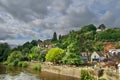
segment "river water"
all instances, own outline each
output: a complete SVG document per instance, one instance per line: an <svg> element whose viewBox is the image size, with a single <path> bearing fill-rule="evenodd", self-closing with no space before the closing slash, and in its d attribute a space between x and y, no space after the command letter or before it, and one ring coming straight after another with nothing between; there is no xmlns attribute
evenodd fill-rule
<svg viewBox="0 0 120 80"><path fill-rule="evenodd" d="M3 65L0 64L0 80L79 80L79 79L67 76L62 76L64 75L55 74L46 72L42 72L26 69L28 68L24 69L26 68L11 67L7 67Z"/></svg>

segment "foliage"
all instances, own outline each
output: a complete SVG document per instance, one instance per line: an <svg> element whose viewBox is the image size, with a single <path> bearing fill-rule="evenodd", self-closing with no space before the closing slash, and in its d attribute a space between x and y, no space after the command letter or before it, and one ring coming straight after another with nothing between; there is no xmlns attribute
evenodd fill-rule
<svg viewBox="0 0 120 80"><path fill-rule="evenodd" d="M25 67L23 68L28 67L29 63L26 61L25 60L22 64L22 67Z"/></svg>
<svg viewBox="0 0 120 80"><path fill-rule="evenodd" d="M20 61L18 64L18 67L22 67L23 62Z"/></svg>
<svg viewBox="0 0 120 80"><path fill-rule="evenodd" d="M80 80L97 80L88 72L90 71L85 70L81 70Z"/></svg>
<svg viewBox="0 0 120 80"><path fill-rule="evenodd" d="M38 57L40 52L39 51L39 47L35 46L33 47L32 47L29 54L28 53L29 59L30 60L38 60Z"/></svg>
<svg viewBox="0 0 120 80"><path fill-rule="evenodd" d="M52 41L55 42L53 41L57 41L57 33L55 32L54 31Z"/></svg>
<svg viewBox="0 0 120 80"><path fill-rule="evenodd" d="M10 55L9 57L8 55L7 62L9 63L14 62L16 60L20 60L21 56L22 58L22 53L19 51L13 51Z"/></svg>
<svg viewBox="0 0 120 80"><path fill-rule="evenodd" d="M29 53L31 54L28 54L29 60L38 60L38 54L33 53Z"/></svg>
<svg viewBox="0 0 120 80"><path fill-rule="evenodd" d="M64 50L63 50L59 48L54 48L50 49L46 55L46 60L52 62L57 63L61 62L62 58L64 55Z"/></svg>
<svg viewBox="0 0 120 80"><path fill-rule="evenodd" d="M63 58L62 60L64 64L74 65L78 65L82 63L82 61L80 55L77 55L73 53L67 53Z"/></svg>
<svg viewBox="0 0 120 80"><path fill-rule="evenodd" d="M40 54L38 58L42 63L43 61L44 63L45 59L46 54Z"/></svg>
<svg viewBox="0 0 120 80"><path fill-rule="evenodd" d="M20 59L20 61L29 61L29 57L27 56L22 56Z"/></svg>
<svg viewBox="0 0 120 80"><path fill-rule="evenodd" d="M18 62L18 66L17 64L18 67L23 67L24 68L28 67L29 63L26 61L22 61Z"/></svg>
<svg viewBox="0 0 120 80"><path fill-rule="evenodd" d="M10 51L10 46L6 43L1 43L0 46L0 62L5 61L10 53L11 49Z"/></svg>
<svg viewBox="0 0 120 80"><path fill-rule="evenodd" d="M100 24L102 25L99 25L98 29L105 30L106 26L104 24Z"/></svg>
<svg viewBox="0 0 120 80"><path fill-rule="evenodd" d="M98 33L97 32L96 39L98 41L102 41L111 42L120 41L120 30L108 29L108 30Z"/></svg>
<svg viewBox="0 0 120 80"><path fill-rule="evenodd" d="M40 48L37 46L35 46L31 48L31 53L37 54L41 53L39 51Z"/></svg>
<svg viewBox="0 0 120 80"><path fill-rule="evenodd" d="M36 64L32 66L33 71L34 70L38 70L41 71L41 64Z"/></svg>
<svg viewBox="0 0 120 80"><path fill-rule="evenodd" d="M101 78L98 80L107 80L105 78Z"/></svg>
<svg viewBox="0 0 120 80"><path fill-rule="evenodd" d="M94 31L95 32L97 28L92 24L88 24L90 25L87 25L83 27L82 27L81 31L83 32Z"/></svg>

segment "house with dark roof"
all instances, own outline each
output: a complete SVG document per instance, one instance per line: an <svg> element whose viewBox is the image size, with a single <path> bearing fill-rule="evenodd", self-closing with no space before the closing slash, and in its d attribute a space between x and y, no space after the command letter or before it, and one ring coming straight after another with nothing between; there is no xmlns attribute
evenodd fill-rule
<svg viewBox="0 0 120 80"><path fill-rule="evenodd" d="M84 62L88 62L88 57L89 57L88 53L84 52L81 52L80 54L83 61Z"/></svg>
<svg viewBox="0 0 120 80"><path fill-rule="evenodd" d="M91 62L101 62L105 60L106 58L106 56L101 52L94 52L91 56Z"/></svg>

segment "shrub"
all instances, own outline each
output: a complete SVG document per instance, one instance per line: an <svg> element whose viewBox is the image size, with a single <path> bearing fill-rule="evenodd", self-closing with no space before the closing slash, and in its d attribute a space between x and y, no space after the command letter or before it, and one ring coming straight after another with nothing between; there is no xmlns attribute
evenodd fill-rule
<svg viewBox="0 0 120 80"><path fill-rule="evenodd" d="M27 63L26 61L22 63L22 67L28 67L28 61Z"/></svg>
<svg viewBox="0 0 120 80"><path fill-rule="evenodd" d="M101 78L98 80L107 80L105 78Z"/></svg>
<svg viewBox="0 0 120 80"><path fill-rule="evenodd" d="M14 66L14 63L8 63L8 66Z"/></svg>
<svg viewBox="0 0 120 80"><path fill-rule="evenodd" d="M18 65L20 67L22 67L23 62L19 62Z"/></svg>
<svg viewBox="0 0 120 80"><path fill-rule="evenodd" d="M85 70L81 70L80 80L97 80L88 72L90 71Z"/></svg>
<svg viewBox="0 0 120 80"><path fill-rule="evenodd" d="M34 70L38 70L41 71L41 65L40 64L36 64L32 66L33 71Z"/></svg>
<svg viewBox="0 0 120 80"><path fill-rule="evenodd" d="M2 63L5 65L8 65L8 62L6 61Z"/></svg>
<svg viewBox="0 0 120 80"><path fill-rule="evenodd" d="M13 61L13 66L17 66L19 61L18 59L17 59Z"/></svg>

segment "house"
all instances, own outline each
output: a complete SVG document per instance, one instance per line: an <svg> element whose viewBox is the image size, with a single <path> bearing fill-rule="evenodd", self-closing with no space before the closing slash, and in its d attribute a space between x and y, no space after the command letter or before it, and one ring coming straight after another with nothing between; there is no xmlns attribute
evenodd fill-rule
<svg viewBox="0 0 120 80"><path fill-rule="evenodd" d="M89 59L88 60L89 55L88 57L88 53L85 52L81 52L80 54L83 61L84 62L88 62Z"/></svg>
<svg viewBox="0 0 120 80"><path fill-rule="evenodd" d="M101 32L102 30L101 29L97 29L96 32Z"/></svg>
<svg viewBox="0 0 120 80"><path fill-rule="evenodd" d="M109 50L109 55L112 56L120 54L120 49L113 49Z"/></svg>
<svg viewBox="0 0 120 80"><path fill-rule="evenodd" d="M42 41L38 41L38 47L44 47L44 43Z"/></svg>
<svg viewBox="0 0 120 80"><path fill-rule="evenodd" d="M101 62L106 58L104 54L100 52L94 52L91 56L91 62Z"/></svg>

